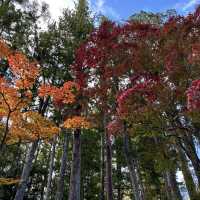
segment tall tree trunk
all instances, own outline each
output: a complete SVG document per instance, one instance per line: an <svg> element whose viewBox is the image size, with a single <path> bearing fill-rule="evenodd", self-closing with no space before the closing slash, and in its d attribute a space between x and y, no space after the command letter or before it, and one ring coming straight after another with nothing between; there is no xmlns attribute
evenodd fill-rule
<svg viewBox="0 0 200 200"><path fill-rule="evenodd" d="M57 136L54 136L53 141L50 152L50 156L49 169L47 184L47 186L44 196L44 200L48 200L49 198L51 187L52 177L54 165L55 154L56 144Z"/></svg>
<svg viewBox="0 0 200 200"><path fill-rule="evenodd" d="M120 146L121 148L120 142L118 142L116 140L116 156L117 172L117 200L121 200L123 199L122 186L121 188L122 182L121 183L122 177L122 175L121 166L122 168L121 163L120 157L120 153L119 151L121 150ZM118 140L122 138L120 138L117 140L120 141Z"/></svg>
<svg viewBox="0 0 200 200"><path fill-rule="evenodd" d="M132 190L134 195L135 200L144 200L143 194L145 193L141 192L141 188L138 183L138 174L136 174L136 168L134 159L132 157L129 144L129 138L125 127L124 136L123 134L124 146L124 152L126 160L130 175L131 182L132 186Z"/></svg>
<svg viewBox="0 0 200 200"><path fill-rule="evenodd" d="M174 172L170 171L165 171L164 174L165 185L165 189L166 195L168 200L181 200L182 198L179 190L177 186L176 178L174 176Z"/></svg>
<svg viewBox="0 0 200 200"><path fill-rule="evenodd" d="M196 187L190 171L189 168L187 159L185 153L184 153L182 148L178 145L177 144L178 153L181 164L181 168L184 178L188 193L190 197L190 199L194 199L195 197L196 195L197 197Z"/></svg>
<svg viewBox="0 0 200 200"><path fill-rule="evenodd" d="M105 199L110 200L114 199L113 198L113 194L112 177L112 149L111 142L108 132L106 130L107 120L105 114L104 117L104 121L103 121L105 135L106 155L106 194L107 198Z"/></svg>
<svg viewBox="0 0 200 200"><path fill-rule="evenodd" d="M81 158L81 131L80 129L76 129L74 133L73 148L73 155L72 166L71 170L70 183L69 200L80 200L80 176Z"/></svg>
<svg viewBox="0 0 200 200"><path fill-rule="evenodd" d="M67 163L68 149L69 140L68 133L64 131L64 136L63 151L61 161L61 163L59 175L59 179L57 185L57 187L56 200L61 200L63 199L64 189L64 180L66 172L67 167Z"/></svg>
<svg viewBox="0 0 200 200"><path fill-rule="evenodd" d="M34 159L34 155L36 151L38 146L39 140L37 140L33 142L26 156L26 158L22 173L21 178L21 182L20 180L19 186L16 193L15 198L14 200L23 200L27 186L29 176L32 169L32 164Z"/></svg>
<svg viewBox="0 0 200 200"><path fill-rule="evenodd" d="M172 188L172 193L175 198L175 200L182 200L182 198L179 187L178 188L178 183L176 177L176 170L171 170L169 176L170 174L170 180Z"/></svg>
<svg viewBox="0 0 200 200"><path fill-rule="evenodd" d="M141 176L140 172L140 168L139 163L137 159L136 158L134 162L135 164L135 168L137 177L137 181L140 189L140 196L142 200L146 199L145 198L144 186L143 185Z"/></svg>
<svg viewBox="0 0 200 200"><path fill-rule="evenodd" d="M191 161L196 175L198 181L198 185L200 185L200 159L198 157L195 146L192 136L193 135L188 135L183 138L183 140L184 144L183 145L180 141L179 143L185 152L188 157Z"/></svg>
<svg viewBox="0 0 200 200"><path fill-rule="evenodd" d="M104 132L102 132L101 137L101 187L100 200L105 200L105 191L104 187L105 181L105 137Z"/></svg>
<svg viewBox="0 0 200 200"><path fill-rule="evenodd" d="M167 171L166 171L164 172L163 172L164 186L164 195L167 200L171 200L172 196L171 197L171 192L170 188L171 190L169 182L169 176ZM174 200L173 198L172 200Z"/></svg>
<svg viewBox="0 0 200 200"><path fill-rule="evenodd" d="M112 180L112 148L110 139L108 133L106 133L106 182L107 194L107 198L108 200L112 200L113 199L113 195Z"/></svg>

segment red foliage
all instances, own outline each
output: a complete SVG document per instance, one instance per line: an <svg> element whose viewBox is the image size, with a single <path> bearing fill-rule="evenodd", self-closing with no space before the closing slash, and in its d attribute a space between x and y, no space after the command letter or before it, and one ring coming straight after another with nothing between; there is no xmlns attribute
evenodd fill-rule
<svg viewBox="0 0 200 200"><path fill-rule="evenodd" d="M116 77L118 80L129 76L130 73L140 74L145 73L147 69L150 69L151 63L154 62L153 56L152 41L157 41L160 34L160 29L148 24L132 23L127 23L122 26L116 24L108 21L105 21L99 28L95 29L86 42L82 44L76 53L76 60L72 67L73 70L76 77L76 81L81 86L83 94L96 99L101 109L106 109L108 100L113 94L116 95L117 91L116 86L117 88ZM149 67L145 64L149 60ZM144 47L146 51L144 56Z"/></svg>
<svg viewBox="0 0 200 200"><path fill-rule="evenodd" d="M107 126L108 127L106 127L109 134L110 135L118 135L122 133L124 129L124 125L122 121L123 120L120 120L117 116L117 118L110 122Z"/></svg>
<svg viewBox="0 0 200 200"><path fill-rule="evenodd" d="M191 86L187 91L187 106L188 110L192 111L193 110L199 110L200 108L200 80L196 80L194 81L193 81Z"/></svg>
<svg viewBox="0 0 200 200"><path fill-rule="evenodd" d="M200 42L198 42L192 45L192 49L191 53L188 57L190 63L192 64L193 63L200 62Z"/></svg>
<svg viewBox="0 0 200 200"><path fill-rule="evenodd" d="M118 107L117 109L119 116L124 117L126 117L133 112L136 112L143 109L143 107L147 105L147 104L151 104L155 102L157 98L156 93L155 87L158 83L158 77L152 77L154 78L147 79L141 78L139 83L136 83L133 87L128 89L124 91L119 95L117 99Z"/></svg>

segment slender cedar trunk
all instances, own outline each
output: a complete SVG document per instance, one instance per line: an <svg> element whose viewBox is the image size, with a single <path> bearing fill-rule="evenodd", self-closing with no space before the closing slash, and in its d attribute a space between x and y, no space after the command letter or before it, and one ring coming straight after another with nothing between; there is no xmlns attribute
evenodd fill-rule
<svg viewBox="0 0 200 200"><path fill-rule="evenodd" d="M100 200L105 200L105 191L104 187L105 181L105 137L104 132L102 132L101 137L101 187Z"/></svg>
<svg viewBox="0 0 200 200"><path fill-rule="evenodd" d="M171 200L172 197L170 188L169 179L169 175L167 171L166 171L164 172L163 172L164 186L164 195L167 200ZM173 198L172 200L174 200Z"/></svg>
<svg viewBox="0 0 200 200"><path fill-rule="evenodd" d="M23 167L22 175L21 176L21 180L18 187L14 200L23 200L27 187L29 176L32 169L33 163L33 161L35 157L35 153L39 144L39 139L32 143L30 148L26 155L25 163ZM48 105L48 104L50 97L48 97L44 103L44 101L40 101L39 110L38 112L43 116L44 116L44 114ZM35 160L37 160L37 155L36 158Z"/></svg>
<svg viewBox="0 0 200 200"><path fill-rule="evenodd" d="M177 184L174 172L170 171L166 171L164 172L165 188L165 192L168 200L181 200L182 198L179 190Z"/></svg>
<svg viewBox="0 0 200 200"><path fill-rule="evenodd" d="M179 144L179 146L180 144L182 148L185 152L188 157L191 161L196 175L198 181L198 185L200 185L200 161L197 154L195 146L193 139L191 135L188 135L183 138L183 143L184 143L183 145L180 141Z"/></svg>
<svg viewBox="0 0 200 200"><path fill-rule="evenodd" d="M70 187L69 196L68 200L80 200L80 176L81 158L81 131L80 129L76 129L74 133L73 148L73 156L71 172L70 181Z"/></svg>
<svg viewBox="0 0 200 200"><path fill-rule="evenodd" d="M106 183L107 193L107 198L108 200L112 200L113 199L113 195L112 180L112 148L110 139L108 133L106 133L106 179L107 179L106 181L107 185Z"/></svg>
<svg viewBox="0 0 200 200"><path fill-rule="evenodd" d="M56 144L57 136L54 136L53 141L50 152L50 156L49 169L48 175L47 186L46 190L44 194L44 198L42 199L47 200L49 199L49 198L51 187L52 177L54 165L55 154Z"/></svg>
<svg viewBox="0 0 200 200"><path fill-rule="evenodd" d="M105 141L106 157L106 194L107 198L105 199L110 200L114 199L113 198L113 194L112 177L112 147L110 138L108 132L106 131L106 127L107 121L106 117L104 114L104 119L103 123L104 123Z"/></svg>
<svg viewBox="0 0 200 200"><path fill-rule="evenodd" d="M118 157L118 156L120 153L119 154L119 149L116 150L117 164L117 182L118 180L117 189L117 200L122 200L123 198L122 189L121 185L122 181L121 183L122 178L121 165L120 161Z"/></svg>
<svg viewBox="0 0 200 200"><path fill-rule="evenodd" d="M68 148L69 140L68 133L64 131L64 136L63 151L61 161L61 163L59 175L59 179L57 185L56 200L61 200L63 199L64 191L64 179L66 174L67 164Z"/></svg>
<svg viewBox="0 0 200 200"><path fill-rule="evenodd" d="M14 200L23 200L27 186L29 176L32 168L32 164L34 159L34 156L38 146L39 140L37 140L33 142L30 148L30 149L27 154L21 177L21 182L20 180L19 186L16 193Z"/></svg>
<svg viewBox="0 0 200 200"><path fill-rule="evenodd" d="M172 193L175 198L175 200L182 200L182 198L179 187L178 188L178 183L176 179L176 170L172 171L174 170L171 170L169 176L170 174L170 180L172 188Z"/></svg>
<svg viewBox="0 0 200 200"><path fill-rule="evenodd" d="M30 194L31 192L31 188L35 174L31 175L33 176L29 176L29 180L28 181L26 190L26 194ZM32 166L35 166L37 164L39 152L40 152L40 142L39 140L38 147L34 156L34 158L32 162ZM38 185L37 190L39 191L40 190ZM46 172L45 174L46 176L44 177L47 177Z"/></svg>
<svg viewBox="0 0 200 200"><path fill-rule="evenodd" d="M135 200L143 200L144 198L141 194L141 189L138 183L138 174L136 174L135 162L132 157L129 144L129 139L128 135L126 131L126 129L125 129L123 137L124 145L124 151L125 157L129 171L130 175L131 182L132 186L132 190L134 195Z"/></svg>
<svg viewBox="0 0 200 200"><path fill-rule="evenodd" d="M181 164L181 168L184 178L188 193L190 197L190 199L194 199L195 197L196 195L197 197L196 187L190 171L189 168L187 159L185 153L184 153L182 148L178 145L177 146L179 159Z"/></svg>
<svg viewBox="0 0 200 200"><path fill-rule="evenodd" d="M140 172L140 168L139 163L137 159L135 159L135 168L137 177L137 181L140 189L140 196L142 200L146 199L145 198L144 186L143 185L141 176Z"/></svg>

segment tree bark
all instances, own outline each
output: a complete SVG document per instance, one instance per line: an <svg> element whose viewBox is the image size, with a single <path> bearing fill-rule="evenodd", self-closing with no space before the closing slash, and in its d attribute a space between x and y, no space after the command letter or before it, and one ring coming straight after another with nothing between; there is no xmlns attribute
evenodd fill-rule
<svg viewBox="0 0 200 200"><path fill-rule="evenodd" d="M112 147L110 138L108 132L107 133L106 129L107 121L106 116L104 113L104 119L103 123L105 135L105 142L106 158L106 194L107 198L105 199L110 200L114 199L113 198L113 194L112 177Z"/></svg>
<svg viewBox="0 0 200 200"><path fill-rule="evenodd" d="M135 200L142 200L146 199L144 197L143 187L138 183L138 179L140 179L138 172L140 170L136 168L136 164L134 160L131 155L129 143L129 138L125 127L124 136L123 134L124 146L124 151L125 157L129 171L130 175L131 182L132 186L132 190L134 195Z"/></svg>
<svg viewBox="0 0 200 200"><path fill-rule="evenodd" d="M73 155L72 166L70 180L70 187L69 196L68 200L80 200L80 176L81 158L81 131L80 129L76 129L74 133L73 148Z"/></svg>
<svg viewBox="0 0 200 200"><path fill-rule="evenodd" d="M61 161L61 163L59 175L59 179L57 185L57 187L56 200L61 200L63 199L64 189L64 180L66 172L67 166L67 162L68 158L67 160L68 152L68 146L69 142L68 133L64 132L64 136L63 151Z"/></svg>
<svg viewBox="0 0 200 200"><path fill-rule="evenodd" d="M178 152L180 163L181 161L181 168L184 178L188 193L190 197L190 199L194 199L195 197L196 195L197 197L196 187L190 171L189 168L187 159L185 154L182 148L178 145L177 146Z"/></svg>
<svg viewBox="0 0 200 200"><path fill-rule="evenodd" d="M19 186L16 193L14 200L23 200L27 186L29 176L32 169L32 164L34 159L34 155L36 151L38 146L39 140L37 140L33 142L26 156L26 158L22 173L21 178L21 182L20 180Z"/></svg>
<svg viewBox="0 0 200 200"><path fill-rule="evenodd" d="M195 146L192 136L193 135L189 136L188 135L183 138L183 143L184 143L183 145L180 141L179 143L184 151L185 151L186 154L191 161L196 175L198 181L198 185L200 185L200 159L198 157Z"/></svg>
<svg viewBox="0 0 200 200"><path fill-rule="evenodd" d="M101 187L100 200L105 200L105 190L104 186L105 182L105 137L104 132L102 132L101 137Z"/></svg>
<svg viewBox="0 0 200 200"><path fill-rule="evenodd" d="M180 192L177 186L176 178L175 178L173 174L175 172L169 171L165 171L164 174L165 186L165 190L167 197L168 200L181 200L182 198L180 194Z"/></svg>
<svg viewBox="0 0 200 200"><path fill-rule="evenodd" d="M170 177L170 181L171 183L173 196L175 197L175 200L182 200L182 198L179 187L178 188L178 183L176 179L176 171L171 170L169 173Z"/></svg>
<svg viewBox="0 0 200 200"><path fill-rule="evenodd" d="M122 185L122 174L121 167L122 169L121 162L120 157L119 157L121 149L120 147L121 147L120 143L116 141L116 147L117 145L116 150L116 159L117 163L116 161L117 167L117 200L122 200L123 198L122 186L121 188ZM118 140L121 139L120 137Z"/></svg>
<svg viewBox="0 0 200 200"><path fill-rule="evenodd" d="M56 145L57 136L54 136L53 141L51 148L50 155L49 170L47 183L47 187L44 195L44 200L48 200L49 198L51 187L52 177L54 166L55 153Z"/></svg>

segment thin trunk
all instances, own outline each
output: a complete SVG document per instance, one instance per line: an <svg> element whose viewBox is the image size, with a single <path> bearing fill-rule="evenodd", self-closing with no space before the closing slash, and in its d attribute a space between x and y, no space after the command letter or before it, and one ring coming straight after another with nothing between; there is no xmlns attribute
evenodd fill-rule
<svg viewBox="0 0 200 200"><path fill-rule="evenodd" d="M32 168L32 164L34 159L34 155L36 151L38 146L39 140L35 140L37 141L33 142L26 156L26 160L24 165L21 177L21 180L15 196L15 199L13 200L23 200L25 193L25 192L27 188L28 179Z"/></svg>
<svg viewBox="0 0 200 200"><path fill-rule="evenodd" d="M117 189L117 200L122 200L123 197L121 196L123 196L122 193L121 181L122 179L121 164L119 159L117 156L117 182L118 180ZM119 155L117 150L117 155L115 156Z"/></svg>
<svg viewBox="0 0 200 200"><path fill-rule="evenodd" d="M72 166L71 170L70 183L69 200L80 200L80 176L81 158L81 131L80 129L76 129L74 133L73 150L73 157Z"/></svg>
<svg viewBox="0 0 200 200"><path fill-rule="evenodd" d="M172 190L173 195L175 198L175 200L182 200L182 198L179 187L178 188L178 183L176 179L176 171L174 170L173 172L171 169L170 174L170 179Z"/></svg>
<svg viewBox="0 0 200 200"><path fill-rule="evenodd" d="M54 136L53 141L51 148L50 155L49 170L47 183L47 187L44 195L44 200L48 200L49 198L51 187L52 177L54 165L55 154L56 144L57 136Z"/></svg>
<svg viewBox="0 0 200 200"><path fill-rule="evenodd" d="M186 136L188 137L184 137L184 144L182 144L183 149L188 157L191 161L196 175L198 181L198 185L200 185L200 161L197 154L194 142L192 136ZM181 144L180 142L179 144Z"/></svg>
<svg viewBox="0 0 200 200"><path fill-rule="evenodd" d="M180 194L180 192L177 186L176 178L175 178L173 174L174 172L169 171L165 171L164 175L165 185L165 192L167 196L167 199L170 200L181 200L182 198Z"/></svg>
<svg viewBox="0 0 200 200"><path fill-rule="evenodd" d="M112 148L110 139L108 133L106 133L106 179L107 179L106 181L107 185L106 183L107 193L107 198L108 200L112 200L113 199L113 195L112 180Z"/></svg>
<svg viewBox="0 0 200 200"><path fill-rule="evenodd" d="M166 172L163 172L164 186L164 195L167 200L171 200L172 196L171 198L171 193L169 183L169 179L168 172L164 171ZM173 198L172 200L174 200Z"/></svg>
<svg viewBox="0 0 200 200"><path fill-rule="evenodd" d="M141 176L140 172L140 168L139 163L137 159L136 158L134 162L135 164L135 169L137 177L137 182L139 186L140 190L140 196L142 200L146 199L145 198L144 186L143 185Z"/></svg>
<svg viewBox="0 0 200 200"><path fill-rule="evenodd" d="M188 193L190 197L190 199L194 199L197 194L195 187L196 189L196 187L190 171L189 168L187 159L185 153L184 153L182 148L178 145L177 144L179 158L181 163L181 168L184 178Z"/></svg>
<svg viewBox="0 0 200 200"><path fill-rule="evenodd" d="M59 174L59 178L57 186L56 200L61 200L63 199L64 189L64 180L66 172L67 166L67 162L68 150L68 146L69 142L68 133L64 132L64 136L63 151L61 161L60 171Z"/></svg>
<svg viewBox="0 0 200 200"><path fill-rule="evenodd" d="M140 187L138 183L138 177L137 177L138 175L136 174L135 163L132 157L130 150L129 142L129 138L127 133L125 129L123 138L124 142L124 152L126 160L130 175L131 182L132 186L132 190L134 195L135 200L142 200L144 199L141 195Z"/></svg>
<svg viewBox="0 0 200 200"><path fill-rule="evenodd" d="M105 181L105 137L104 132L102 132L101 137L101 187L100 200L105 200L105 191L104 187Z"/></svg>
<svg viewBox="0 0 200 200"><path fill-rule="evenodd" d="M112 149L111 142L108 132L107 133L106 129L107 121L106 116L104 113L104 121L103 121L105 136L105 143L106 147L105 145L106 155L106 194L107 198L105 199L109 200L112 200L113 198L113 194L112 177Z"/></svg>

